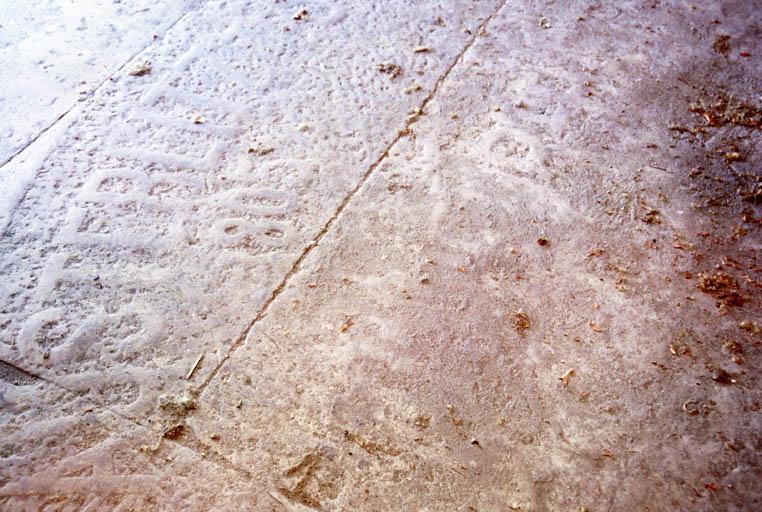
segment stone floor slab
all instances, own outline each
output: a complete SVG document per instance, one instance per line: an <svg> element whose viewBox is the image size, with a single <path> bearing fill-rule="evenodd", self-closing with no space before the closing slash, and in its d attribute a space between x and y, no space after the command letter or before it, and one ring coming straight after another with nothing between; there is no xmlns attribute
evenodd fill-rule
<svg viewBox="0 0 762 512"><path fill-rule="evenodd" d="M747 2L725 0L704 5L665 0L657 2L390 2L380 5L213 2L183 21L133 63L152 62L152 72L139 77L121 75L86 105L44 163L0 240L2 350L0 505L34 508L63 494L71 508L102 507L288 510L723 510L760 509L760 268L760 142L758 9Z"/></svg>

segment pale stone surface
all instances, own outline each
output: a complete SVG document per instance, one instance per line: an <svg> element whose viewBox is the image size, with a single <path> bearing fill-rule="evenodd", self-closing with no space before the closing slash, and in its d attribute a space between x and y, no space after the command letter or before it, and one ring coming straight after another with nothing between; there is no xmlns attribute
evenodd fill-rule
<svg viewBox="0 0 762 512"><path fill-rule="evenodd" d="M1 367L0 394L0 509L11 511L56 510L64 511L85 510L252 510L264 498L243 471L215 463L202 455L164 439L157 433L95 406L72 393L37 379L14 376L9 384L7 367Z"/></svg>
<svg viewBox="0 0 762 512"><path fill-rule="evenodd" d="M483 2L474 7L433 2L417 4L387 2L382 10L369 5L311 4L306 19L294 20L294 6L279 3L213 2L180 20L160 43L135 59L135 63L152 62L152 73L137 78L124 72L98 90L95 100L85 105L34 176L5 230L1 244L3 341L1 356L80 392L111 381L134 389L130 394L109 393L95 398L137 418L155 407L158 393L179 391L188 384L182 380L200 353L205 357L192 378L201 383L311 241L363 175L405 125L406 114L420 104L469 39L469 32L487 15L494 2ZM376 68L382 62L395 62L404 72L394 79ZM422 42L432 47L431 52L413 53ZM413 83L422 89L404 94ZM448 20L437 22L437 12Z"/></svg>
<svg viewBox="0 0 762 512"><path fill-rule="evenodd" d="M208 431L221 432L221 441L208 445L236 464L271 478L271 488L296 502L319 503L327 509L538 510L744 510L761 500L757 462L760 394L752 354L743 365L733 363L725 342L733 338L749 349L759 339L738 328L738 321L759 316L759 296L752 281L743 288L754 300L723 315L684 273L711 269L728 253L738 260L738 278L753 272L760 228L739 240L729 237L737 212L750 206L735 196L735 188L748 186L749 163L734 164L730 174L721 158L706 157L695 139L670 135L669 124L702 123L686 110L694 98L695 68L713 67L702 33L693 34L691 23L708 15L665 6L651 15L639 7L586 8L555 9L504 8L438 92L411 135L399 143L321 243L219 374L219 383L206 389L190 425L201 440ZM696 178L687 176L695 164L726 178L722 188L700 191L729 200L728 210L694 209ZM752 163L762 147L754 129L727 127L716 131L727 137L737 130L747 138L742 149ZM287 468L300 462L316 465L299 494ZM711 379L717 367L738 375L736 384L723 385ZM664 40L673 41L672 60L660 60ZM521 334L514 324L522 311L531 325ZM703 231L710 231L718 242L702 243ZM543 16L550 20L550 30L538 26ZM750 72L741 61L733 72ZM647 18L652 30L639 30Z"/></svg>
<svg viewBox="0 0 762 512"><path fill-rule="evenodd" d="M761 506L758 331L760 305L760 107L730 111L713 106L720 97L759 106L760 9L748 2L714 2L707 6L675 2L523 2L387 2L374 6L276 3L210 3L188 16L135 62L152 61L154 70L143 77L120 76L84 107L57 141L9 221L1 242L3 359L54 382L44 385L11 369L1 375L10 412L3 417L5 471L0 496L15 507L34 507L57 489L98 509L110 497L82 491L63 469L70 460L99 460L117 442L131 474L166 479L151 504L162 510L182 499L194 509L307 510L753 510ZM65 454L45 444L47 429L58 424L91 433L72 437ZM203 354L189 381L182 379ZM25 441L27 431L42 441Z"/></svg>
<svg viewBox="0 0 762 512"><path fill-rule="evenodd" d="M132 56L161 36L181 15L200 4L195 0L166 0L159 2L148 0L115 1L111 0L25 0L0 3L0 105L0 165L4 163L76 104L85 99Z"/></svg>

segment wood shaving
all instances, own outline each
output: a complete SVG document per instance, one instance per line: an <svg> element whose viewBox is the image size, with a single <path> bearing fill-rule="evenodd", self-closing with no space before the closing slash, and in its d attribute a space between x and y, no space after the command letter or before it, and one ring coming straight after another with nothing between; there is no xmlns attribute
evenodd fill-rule
<svg viewBox="0 0 762 512"><path fill-rule="evenodd" d="M190 380L196 370L201 362L204 356L204 353L200 353L189 371L185 376L185 380Z"/></svg>
<svg viewBox="0 0 762 512"><path fill-rule="evenodd" d="M267 147L252 147L248 149L248 153L257 156L264 156L273 152L275 148Z"/></svg>
<svg viewBox="0 0 762 512"><path fill-rule="evenodd" d="M430 422L431 416L420 415L414 420L414 425L423 429L427 428L430 426Z"/></svg>
<svg viewBox="0 0 762 512"><path fill-rule="evenodd" d="M133 67L128 73L131 76L140 77L149 74L152 70L151 62L148 60L146 60L141 63Z"/></svg>
<svg viewBox="0 0 762 512"><path fill-rule="evenodd" d="M561 380L563 384L563 387L567 387L568 384L571 377L575 375L575 371L573 368L569 368L563 375L559 377L559 380Z"/></svg>
<svg viewBox="0 0 762 512"><path fill-rule="evenodd" d="M351 317L347 317L345 321L339 328L339 332L341 332L341 333L345 332L353 325L353 321Z"/></svg>
<svg viewBox="0 0 762 512"><path fill-rule="evenodd" d="M400 66L391 62L384 62L377 65L376 68L380 73L388 74L390 79L392 80L398 77L402 74L402 70Z"/></svg>
<svg viewBox="0 0 762 512"><path fill-rule="evenodd" d="M688 415L693 416L698 415L700 411L699 410L695 401L693 400L688 400L683 403L682 408Z"/></svg>
<svg viewBox="0 0 762 512"><path fill-rule="evenodd" d="M418 84L414 84L410 86L403 89L403 93L407 95L411 94L411 93L420 91L423 88Z"/></svg>
<svg viewBox="0 0 762 512"><path fill-rule="evenodd" d="M755 321L750 321L746 320L745 321L741 321L738 325L740 329L753 333L751 334L756 334L760 332L759 324Z"/></svg>

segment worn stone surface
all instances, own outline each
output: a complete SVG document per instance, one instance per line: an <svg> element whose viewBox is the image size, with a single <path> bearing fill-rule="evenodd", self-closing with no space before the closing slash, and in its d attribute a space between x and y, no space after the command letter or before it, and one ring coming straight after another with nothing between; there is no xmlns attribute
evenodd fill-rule
<svg viewBox="0 0 762 512"><path fill-rule="evenodd" d="M159 2L132 0L125 2L102 0L29 0L22 2L4 1L0 7L0 63L0 81L4 85L0 94L0 166L4 163L79 102L84 100L127 60L163 34L179 17L199 4L196 0L175 0Z"/></svg>
<svg viewBox="0 0 762 512"><path fill-rule="evenodd" d="M206 431L221 431L222 441L209 444L240 467L257 467L285 497L300 503L319 502L328 509L535 510L742 510L759 505L759 394L754 351L760 340L737 325L759 315L757 255L760 228L750 219L746 236L733 238L733 226L750 207L734 191L750 185L752 163L727 164L706 151L703 139L670 134L670 124L705 124L688 110L690 103L719 91L704 79L705 72L750 74L744 60L728 64L707 55L708 34L692 30L708 13L693 13L681 6L583 8L571 9L504 8L439 91L410 136L399 143L246 340L221 371L219 384L206 389L191 425L202 439ZM696 275L719 264L743 280L744 305L716 307L713 298L696 290ZM753 163L760 149L758 130L726 126L710 135L738 139ZM287 467L320 456L305 493L293 495ZM689 174L695 165L724 180L709 188ZM733 361L726 342L736 340L746 353L743 365ZM733 383L713 381L717 367L734 374ZM706 207L701 201L721 197L728 206ZM669 59L660 58L667 40L675 46Z"/></svg>
<svg viewBox="0 0 762 512"><path fill-rule="evenodd" d="M315 5L211 3L186 18L136 62L150 58L155 71L140 78L121 76L74 120L15 209L2 240L4 378L15 408L26 411L41 387L17 366L75 392L50 392L69 411L93 407L99 434L133 451L129 474L171 456L184 476L156 488L157 508L180 496L199 508L274 510L754 510L762 505L759 459L760 177L760 9L748 2L563 3L526 1L513 4L397 3L341 9ZM9 464L0 496L31 507L51 493L16 491L42 485L30 475L43 466L65 492L79 489L59 471L65 456L13 434L3 449ZM2 429L41 431L54 414L10 411ZM224 505L207 501L218 477L229 483ZM134 450L163 436L159 454ZM73 441L68 453L91 453Z"/></svg>
<svg viewBox="0 0 762 512"><path fill-rule="evenodd" d="M0 456L0 509L9 511L64 510L250 510L264 499L244 471L218 464L200 454L162 438L162 433L136 425L131 421L97 407L78 396L38 379L12 384L0 373Z"/></svg>
<svg viewBox="0 0 762 512"><path fill-rule="evenodd" d="M460 8L455 4L392 2L381 9L370 6L308 4L309 18L295 21L293 5L220 1L182 18L160 43L135 59L85 106L35 174L1 239L3 358L50 377L72 389L87 391L96 382L133 388L132 394L110 393L96 398L137 418L155 406L158 392L182 391L185 376L200 353L205 355L193 379L201 383L367 170L404 127L407 113L419 105L471 36L463 30L477 26L495 2ZM379 62L395 61L405 72L394 79L376 69ZM137 78L126 72L146 59L152 63L152 73ZM413 53L423 41L436 51ZM449 18L437 24L435 13ZM414 83L421 89L403 93Z"/></svg>

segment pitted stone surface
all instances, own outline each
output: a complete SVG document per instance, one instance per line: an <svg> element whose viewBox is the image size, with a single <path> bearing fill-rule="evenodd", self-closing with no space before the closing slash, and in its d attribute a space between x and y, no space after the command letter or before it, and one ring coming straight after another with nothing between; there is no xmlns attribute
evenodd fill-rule
<svg viewBox="0 0 762 512"><path fill-rule="evenodd" d="M245 510L264 509L263 499L242 472L216 464L193 451L162 438L161 434L135 425L130 421L97 407L76 395L38 380L17 385L0 382L0 509L10 511L63 510Z"/></svg>
<svg viewBox="0 0 762 512"><path fill-rule="evenodd" d="M726 1L694 6L678 0L642 3L538 2L395 2L367 5L212 2L183 20L134 62L152 61L153 73L140 77L119 76L84 107L37 173L0 241L3 346L0 396L7 402L1 500L30 509L60 493L98 509L118 498L84 490L75 469L126 467L128 490L147 474L148 501L128 491L122 507L269 510L752 510L760 508L760 295L759 120L760 11L748 2ZM56 424L66 450L58 450L45 432ZM26 369L74 392L39 383Z"/></svg>
<svg viewBox="0 0 762 512"><path fill-rule="evenodd" d="M87 104L40 167L5 231L2 241L2 357L84 393L102 385L105 395L92 397L138 418L156 405L157 392L181 391L184 377L200 353L204 357L192 380L202 382L302 252L373 163L404 127L407 114L419 105L496 3L399 2L386 2L383 9L367 4L303 4L309 15L295 21L295 6L286 3L212 2L182 18L161 42L137 57ZM403 73L394 79L376 68L387 60L399 66ZM127 71L148 59L153 71L143 76L130 76ZM422 53L413 50L423 43L432 49ZM130 387L131 393L116 392L122 386Z"/></svg>
<svg viewBox="0 0 762 512"><path fill-rule="evenodd" d="M0 82L4 85L0 94L0 166L75 105L89 95L128 60L165 32L184 13L200 4L197 0L176 0L157 2L146 0L131 0L127 2L110 2L106 0L30 0L23 2L4 2L0 7L1 30L0 35Z"/></svg>
<svg viewBox="0 0 762 512"><path fill-rule="evenodd" d="M668 510L744 510L762 500L757 470L759 418L758 357L749 353L735 360L728 339L750 349L760 336L738 327L746 319L759 317L755 247L759 247L760 231L747 222L748 233L739 238L732 227L749 207L734 191L748 186L754 158L731 166L704 151L702 140L669 132L670 125L704 123L688 110L706 66L718 79L751 70L747 61L723 62L706 57L714 29L694 27L714 14L663 1L657 10L634 4L600 7L505 6L444 83L411 134L396 145L363 189L219 374L219 381L205 390L190 424L199 439L217 431L222 439L207 445L234 463L270 480L270 488L292 502L338 510ZM747 302L741 306L724 305L698 290L695 276L717 265L752 279L742 286ZM762 147L756 130L728 126L713 130L718 138L744 134L738 151L757 156ZM296 494L289 467L317 467ZM696 164L724 181L708 186L689 175ZM699 200L724 197L726 206L697 207ZM673 61L660 58L667 40L672 44ZM718 367L728 370L735 382L716 378ZM740 27L738 45L752 44ZM742 7L729 1L719 12ZM754 88L735 90L749 99Z"/></svg>

